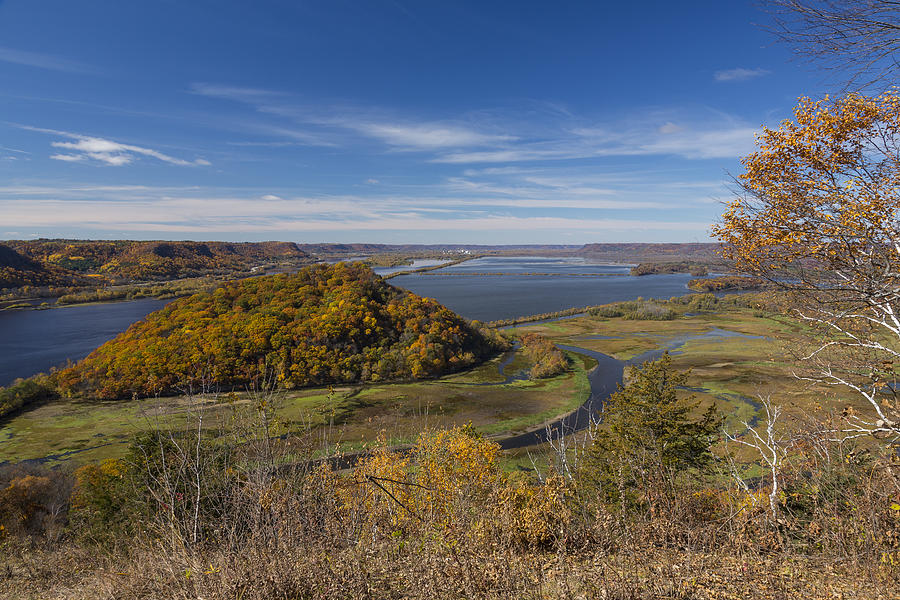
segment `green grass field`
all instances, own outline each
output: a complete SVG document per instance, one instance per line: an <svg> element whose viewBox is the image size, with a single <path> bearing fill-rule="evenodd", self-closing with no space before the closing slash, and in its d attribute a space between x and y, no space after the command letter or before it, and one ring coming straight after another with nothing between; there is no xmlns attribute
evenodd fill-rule
<svg viewBox="0 0 900 600"><path fill-rule="evenodd" d="M321 443L353 451L381 439L397 444L413 441L422 430L471 423L485 436L500 437L538 427L578 407L589 395L588 373L595 363L585 356L569 352L570 372L544 381L518 380L503 384L506 375L525 372L532 366L520 352L500 375L497 367L504 357L498 357L470 370L434 380L416 382L308 389L274 394L274 421L280 433L314 432ZM757 395L770 395L796 417L821 407L839 407L857 400L811 389L791 375L795 367L789 349L801 339L802 330L788 319L777 316L761 316L748 309L729 309L718 312L679 317L670 321L638 321L587 316L514 328L512 333L536 332L560 343L602 352L624 361L671 343L675 339L691 338L671 353L676 368L692 370L689 381L700 401L716 403L730 428L740 428L743 421L753 422L759 407ZM78 464L123 455L133 434L149 428L182 429L195 426L200 412L211 435L226 432L252 411L253 401L246 392L189 399L184 397L105 403L57 403L43 406L13 418L0 427L0 462L37 459L52 463ZM697 337L715 328L754 337Z"/></svg>
<svg viewBox="0 0 900 600"><path fill-rule="evenodd" d="M351 450L376 441L380 436L397 443L414 440L421 430L471 423L486 435L502 435L526 430L576 408L589 396L586 372L594 366L591 359L570 353L571 371L548 380L520 380L502 384L505 379L498 371L500 356L471 370L435 380L351 387L317 388L273 394L274 417L278 433L319 431L324 442ZM41 459L51 464L65 462L76 464L123 455L132 437L140 431L153 428L178 430L195 426L199 414L203 414L204 428L211 432L227 431L234 422L244 419L254 403L249 393L226 394L101 403L60 402L43 406L11 419L0 428L0 462ZM513 362L504 369L505 375L529 370L531 364L518 352Z"/></svg>

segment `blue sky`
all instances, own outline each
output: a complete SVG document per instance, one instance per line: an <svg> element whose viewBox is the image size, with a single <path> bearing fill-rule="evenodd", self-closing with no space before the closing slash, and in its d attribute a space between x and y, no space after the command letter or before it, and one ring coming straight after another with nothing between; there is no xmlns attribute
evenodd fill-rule
<svg viewBox="0 0 900 600"><path fill-rule="evenodd" d="M337 0L181 1L0 0L0 238L48 237L414 243L518 243L565 244L641 241L705 241L728 196L729 173L740 173L739 157L753 150L754 133L787 117L800 95L817 97L829 91L827 82L756 25L768 22L752 1L510 2Z"/></svg>

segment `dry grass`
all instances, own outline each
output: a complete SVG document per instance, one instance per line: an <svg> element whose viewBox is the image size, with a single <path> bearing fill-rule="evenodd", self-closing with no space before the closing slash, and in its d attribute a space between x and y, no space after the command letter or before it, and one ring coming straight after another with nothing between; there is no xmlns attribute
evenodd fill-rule
<svg viewBox="0 0 900 600"><path fill-rule="evenodd" d="M900 513L888 505L898 492L896 465L889 461L856 470L841 466L831 473L814 452L784 472L785 497L777 521L768 519L763 487L748 493L729 485L712 486L697 479L678 479L677 492L650 510L621 511L597 502L595 492L580 480L551 475L540 484L527 476L500 471L495 446L462 429L423 436L411 456L377 452L351 474L339 474L309 463L276 469L278 448L261 435L244 441L238 451L189 439L165 439L167 466L161 471L152 444L143 448L144 464L105 469L105 481L96 469L80 472L66 534L56 542L37 531L32 537L8 535L0 543L0 598L37 599L72 598L121 600L156 599L402 599L485 598L508 599L653 599L900 598ZM91 521L92 510L105 504L121 492L113 520ZM84 481L100 481L103 494L90 496ZM195 485L200 504L189 501Z"/></svg>
<svg viewBox="0 0 900 600"><path fill-rule="evenodd" d="M401 547L396 543L381 543L339 548L325 542L317 547L284 545L249 548L240 553L217 550L175 555L157 547L132 548L129 555L97 555L94 550L69 546L62 549L4 547L5 555L0 561L0 598L13 600L88 599L130 600L135 599L341 599L538 598L695 599L888 599L900 597L896 582L897 572L887 568L826 559L784 555L756 556L640 547L612 554L594 548L571 552L501 551L486 553L480 547L455 549L429 544Z"/></svg>

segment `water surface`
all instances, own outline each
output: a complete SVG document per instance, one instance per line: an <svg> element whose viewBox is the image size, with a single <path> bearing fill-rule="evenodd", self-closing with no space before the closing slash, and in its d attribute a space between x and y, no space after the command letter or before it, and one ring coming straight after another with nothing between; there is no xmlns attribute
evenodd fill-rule
<svg viewBox="0 0 900 600"><path fill-rule="evenodd" d="M467 261L441 269L440 273L501 273L514 274L537 273L627 275L631 265L619 264L595 263L579 257L548 257L526 256L513 257L501 256L488 256Z"/></svg>
<svg viewBox="0 0 900 600"><path fill-rule="evenodd" d="M86 356L93 350L126 329L133 323L168 303L170 299L143 299L128 302L85 304L42 310L20 310L0 311L0 386L9 385L16 377L27 377L39 372L44 372L55 366L63 365L67 360L76 361Z"/></svg>
<svg viewBox="0 0 900 600"><path fill-rule="evenodd" d="M467 318L488 321L559 311L569 308L587 306L634 299L638 297L666 299L690 293L686 283L695 278L688 274L669 274L640 276L582 277L577 274L533 276L525 275L483 276L473 275L441 275L445 268L428 274L401 275L390 280L391 285L404 288L422 296L434 298L452 310Z"/></svg>
<svg viewBox="0 0 900 600"><path fill-rule="evenodd" d="M644 297L667 298L688 293L686 285L692 276L685 274L670 274L635 277L628 275L629 266L592 263L581 258L527 257L483 257L424 274L402 275L389 280L391 284L437 300L463 316L484 321L497 320ZM166 304L168 300L147 299L129 302L80 305L36 311L0 311L0 386L7 385L16 377L26 377L62 364L68 360L77 361L136 321ZM381 274L440 264L441 260L416 260L413 265L375 269ZM507 273L503 275L478 276L474 273Z"/></svg>

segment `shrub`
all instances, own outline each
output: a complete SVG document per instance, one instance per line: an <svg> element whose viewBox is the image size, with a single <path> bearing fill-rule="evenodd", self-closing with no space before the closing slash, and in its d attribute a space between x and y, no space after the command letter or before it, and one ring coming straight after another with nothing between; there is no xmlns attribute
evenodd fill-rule
<svg viewBox="0 0 900 600"><path fill-rule="evenodd" d="M48 376L37 376L27 379L18 379L10 387L0 388L0 420L13 415L23 409L58 398L58 395Z"/></svg>
<svg viewBox="0 0 900 600"><path fill-rule="evenodd" d="M522 337L523 351L534 363L529 375L531 379L549 378L564 372L568 369L568 360L564 353L549 340L537 334L527 334Z"/></svg>
<svg viewBox="0 0 900 600"><path fill-rule="evenodd" d="M623 312L617 304L608 304L592 308L588 311L588 315L605 318L615 318L623 316Z"/></svg>
<svg viewBox="0 0 900 600"><path fill-rule="evenodd" d="M6 535L57 536L65 525L69 499L72 488L72 478L65 472L38 466L17 465L0 468L0 539Z"/></svg>

